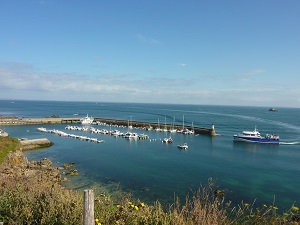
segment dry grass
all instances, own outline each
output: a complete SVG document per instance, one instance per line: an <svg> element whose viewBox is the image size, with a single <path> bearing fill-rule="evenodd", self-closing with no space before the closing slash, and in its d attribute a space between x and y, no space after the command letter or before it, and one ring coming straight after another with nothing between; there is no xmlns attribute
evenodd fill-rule
<svg viewBox="0 0 300 225"><path fill-rule="evenodd" d="M0 202L0 214L3 220L8 224L49 224L47 225L56 224L82 224L82 204L83 200L81 195L72 191L62 188L61 185L43 180L42 181L38 178L29 180L23 179L19 179L18 181L11 179L1 182L0 193L1 197Z"/></svg>
<svg viewBox="0 0 300 225"><path fill-rule="evenodd" d="M4 221L4 224L36 224L40 225L63 224L82 224L82 212L83 196L79 193L66 189L59 184L57 174L58 170L51 168L32 167L22 153L14 150L20 149L20 144L18 140L14 138L6 137L0 139L0 150L1 158L4 159L0 166L0 221Z"/></svg>

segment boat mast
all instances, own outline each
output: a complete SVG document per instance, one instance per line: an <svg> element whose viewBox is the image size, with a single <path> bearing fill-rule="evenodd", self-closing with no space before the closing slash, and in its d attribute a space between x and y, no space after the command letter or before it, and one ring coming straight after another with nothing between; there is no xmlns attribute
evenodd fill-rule
<svg viewBox="0 0 300 225"><path fill-rule="evenodd" d="M166 114L165 117L165 128L164 126L165 132L167 130L166 125Z"/></svg>

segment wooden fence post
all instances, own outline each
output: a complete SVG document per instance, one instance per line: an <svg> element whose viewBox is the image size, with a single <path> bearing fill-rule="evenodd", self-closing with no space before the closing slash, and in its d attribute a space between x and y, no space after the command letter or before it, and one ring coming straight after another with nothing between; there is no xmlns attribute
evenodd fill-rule
<svg viewBox="0 0 300 225"><path fill-rule="evenodd" d="M94 215L94 194L93 190L84 190L84 216L83 214L84 225L93 225L95 224Z"/></svg>

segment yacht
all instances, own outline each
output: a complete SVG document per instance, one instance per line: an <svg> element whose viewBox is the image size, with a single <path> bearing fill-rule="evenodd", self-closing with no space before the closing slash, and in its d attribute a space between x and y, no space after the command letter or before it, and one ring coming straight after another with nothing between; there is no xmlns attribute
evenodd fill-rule
<svg viewBox="0 0 300 225"><path fill-rule="evenodd" d="M186 150L188 147L187 143L182 144L178 145L178 148Z"/></svg>

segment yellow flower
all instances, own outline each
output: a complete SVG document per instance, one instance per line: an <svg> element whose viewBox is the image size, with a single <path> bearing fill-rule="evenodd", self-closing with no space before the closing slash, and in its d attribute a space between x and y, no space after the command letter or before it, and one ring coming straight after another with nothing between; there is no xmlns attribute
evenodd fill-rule
<svg viewBox="0 0 300 225"><path fill-rule="evenodd" d="M116 224L119 224L119 221L116 221Z"/></svg>
<svg viewBox="0 0 300 225"><path fill-rule="evenodd" d="M245 203L244 206L247 207L250 205L247 203Z"/></svg>
<svg viewBox="0 0 300 225"><path fill-rule="evenodd" d="M119 206L121 205L117 205L117 208L121 207Z"/></svg>
<svg viewBox="0 0 300 225"><path fill-rule="evenodd" d="M132 202L129 201L128 204L131 205L132 205Z"/></svg>
<svg viewBox="0 0 300 225"><path fill-rule="evenodd" d="M139 210L138 206L134 206L135 209L138 210Z"/></svg>
<svg viewBox="0 0 300 225"><path fill-rule="evenodd" d="M144 203L140 203L139 202L138 207L145 207L145 204Z"/></svg>
<svg viewBox="0 0 300 225"><path fill-rule="evenodd" d="M294 211L298 211L300 209L298 207L293 205L291 209Z"/></svg>
<svg viewBox="0 0 300 225"><path fill-rule="evenodd" d="M99 220L99 219L95 219L95 220L98 224Z"/></svg>

